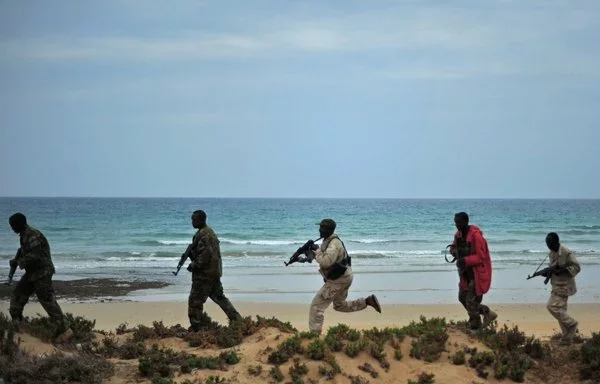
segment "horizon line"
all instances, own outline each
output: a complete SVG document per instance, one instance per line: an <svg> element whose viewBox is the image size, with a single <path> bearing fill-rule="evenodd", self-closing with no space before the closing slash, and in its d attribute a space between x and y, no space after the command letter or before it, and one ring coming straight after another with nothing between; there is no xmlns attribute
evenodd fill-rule
<svg viewBox="0 0 600 384"><path fill-rule="evenodd" d="M79 196L43 196L28 195L24 196L0 196L0 199L100 199L249 199L287 199L308 200L312 199L327 200L366 200L370 199L389 200L600 200L600 197L378 197L374 196L368 197L306 197L292 196L288 197L276 196L226 196L222 197L212 196L87 196L83 195Z"/></svg>

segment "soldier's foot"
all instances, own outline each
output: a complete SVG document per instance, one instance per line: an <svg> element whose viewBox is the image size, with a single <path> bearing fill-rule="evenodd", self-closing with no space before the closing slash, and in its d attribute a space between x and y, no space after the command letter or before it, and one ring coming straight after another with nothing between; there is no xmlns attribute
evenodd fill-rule
<svg viewBox="0 0 600 384"><path fill-rule="evenodd" d="M468 329L473 330L479 330L482 326L481 318L478 316L476 317L471 317L468 322Z"/></svg>
<svg viewBox="0 0 600 384"><path fill-rule="evenodd" d="M574 338L565 336L560 339L559 344L560 345L566 346L574 344L573 343L573 339Z"/></svg>
<svg viewBox="0 0 600 384"><path fill-rule="evenodd" d="M571 325L566 327L566 331L564 334L564 338L566 338L573 339L578 333L578 322L576 321Z"/></svg>
<svg viewBox="0 0 600 384"><path fill-rule="evenodd" d="M483 326L486 327L490 325L493 321L497 319L497 317L498 317L496 313L490 310L488 310L488 311L483 317Z"/></svg>
<svg viewBox="0 0 600 384"><path fill-rule="evenodd" d="M65 343L69 341L73 335L73 330L70 328L68 328L68 329L61 333L55 338L55 342L59 344Z"/></svg>
<svg viewBox="0 0 600 384"><path fill-rule="evenodd" d="M377 298L375 295L371 295L366 298L366 305L369 306L373 307L378 313L381 313L381 307Z"/></svg>

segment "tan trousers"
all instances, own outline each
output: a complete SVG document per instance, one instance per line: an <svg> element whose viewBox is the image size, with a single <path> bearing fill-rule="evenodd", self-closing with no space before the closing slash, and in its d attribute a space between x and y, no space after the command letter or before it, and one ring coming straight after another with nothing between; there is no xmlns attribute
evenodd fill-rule
<svg viewBox="0 0 600 384"><path fill-rule="evenodd" d="M346 300L353 279L352 275L340 277L338 280L327 280L320 290L316 294L312 301L309 316L309 329L314 332L321 333L324 320L324 312L332 302L334 310L341 312L354 312L362 310L366 308L366 298L362 298L351 301Z"/></svg>
<svg viewBox="0 0 600 384"><path fill-rule="evenodd" d="M555 293L552 293L547 304L547 309L558 321L564 336L568 327L573 326L577 321L570 316L567 312L567 306L568 296L564 295L559 295Z"/></svg>

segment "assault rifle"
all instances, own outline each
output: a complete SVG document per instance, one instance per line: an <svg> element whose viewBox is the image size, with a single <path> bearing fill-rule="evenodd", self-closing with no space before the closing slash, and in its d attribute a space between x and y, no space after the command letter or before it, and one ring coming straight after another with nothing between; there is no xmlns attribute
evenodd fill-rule
<svg viewBox="0 0 600 384"><path fill-rule="evenodd" d="M543 276L545 277L544 284L546 285L549 281L550 280L552 275L556 272L558 268L556 266L552 267L548 267L541 270L535 272L531 275L528 275L527 280L531 279L538 276Z"/></svg>
<svg viewBox="0 0 600 384"><path fill-rule="evenodd" d="M18 265L15 260L21 256L21 248L19 248L14 259L15 261L14 265L11 265L8 277L8 281L4 284L9 285L11 285L13 280L14 275L16 271L16 269Z"/></svg>
<svg viewBox="0 0 600 384"><path fill-rule="evenodd" d="M304 263L308 262L312 263L314 255L312 251L312 247L316 241L318 241L323 238L321 237L315 240L308 240L305 244L298 248L294 254L290 258L288 262L284 262L285 266L289 266L289 265L297 262ZM307 256L303 258L300 258L300 255L304 255L303 254Z"/></svg>
<svg viewBox="0 0 600 384"><path fill-rule="evenodd" d="M192 255L192 251L194 244L195 243L190 243L192 244L189 244L185 252L182 254L178 264L175 272L172 272L175 277L178 273L182 267L185 263L188 257L193 257Z"/></svg>
<svg viewBox="0 0 600 384"><path fill-rule="evenodd" d="M527 280L531 279L538 276L543 276L545 277L544 284L546 285L549 281L552 275L556 270L556 267L548 267L541 270L540 269L540 268L544 263L548 257L547 255L546 258L539 264L537 268L532 275L528 275Z"/></svg>

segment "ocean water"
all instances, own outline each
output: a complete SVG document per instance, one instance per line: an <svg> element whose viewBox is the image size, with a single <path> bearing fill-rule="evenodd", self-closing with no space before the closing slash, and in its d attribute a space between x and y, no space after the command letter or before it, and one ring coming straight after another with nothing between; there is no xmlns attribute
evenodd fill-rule
<svg viewBox="0 0 600 384"><path fill-rule="evenodd" d="M184 268L176 278L171 273L194 233L190 218L192 211L203 208L208 214L208 223L220 237L224 268L224 286L233 300L307 302L322 283L315 264L299 264L287 267L282 264L305 240L318 238L318 222L325 217L336 219L338 232L352 257L355 279L351 296L375 292L388 302L407 303L443 303L456 301L456 286L458 279L455 266L444 262L443 251L455 232L452 215L459 211L469 212L471 223L481 227L488 241L494 265L493 285L485 300L500 302L538 302L546 300L549 290L540 279L530 280L525 279L547 255L544 237L549 230L559 233L562 243L574 250L584 270L577 278L579 290L573 302L600 302L600 284L596 274L600 271L600 200L413 200L391 199L226 199L44 198L0 198L0 216L5 218L5 224L0 232L0 273L8 275L8 262L18 247L18 238L8 226L8 216L17 211L25 213L31 225L41 230L49 240L57 272L55 279L114 277L122 279L162 280L173 284L168 288L137 293L131 298L141 300L185 300L190 286L190 275Z"/></svg>

